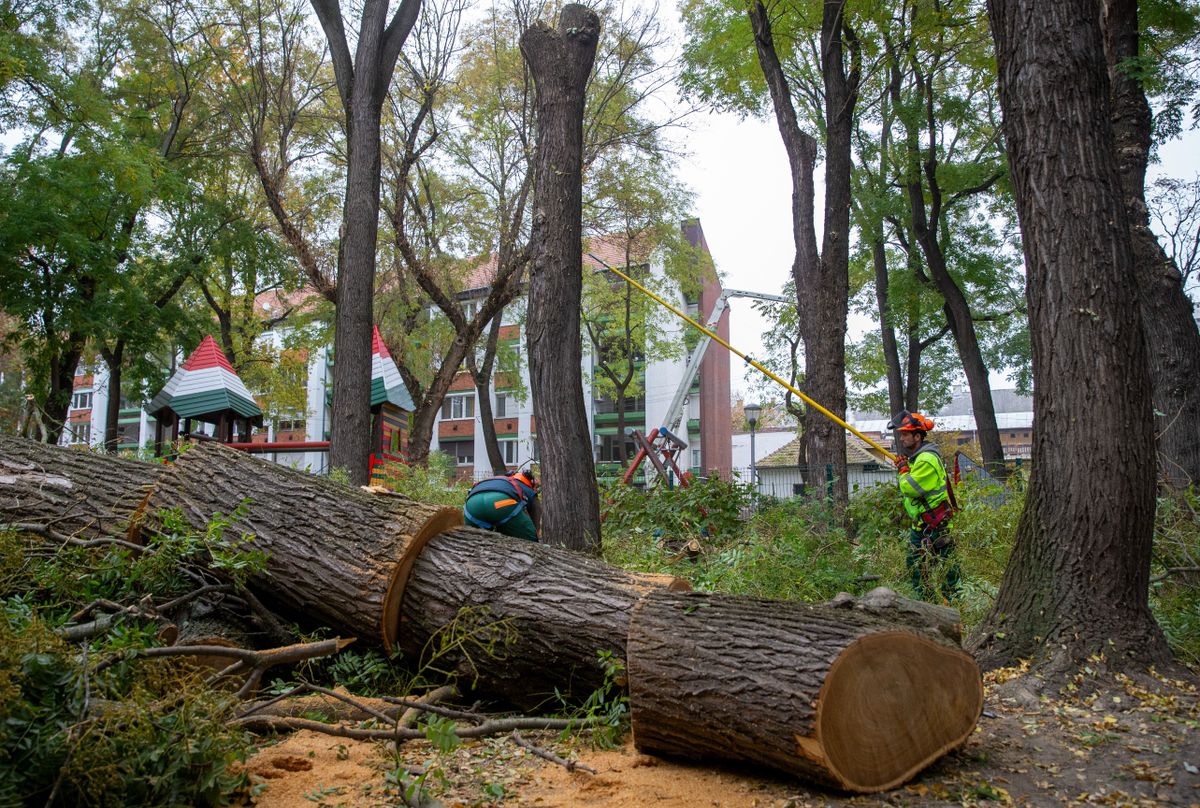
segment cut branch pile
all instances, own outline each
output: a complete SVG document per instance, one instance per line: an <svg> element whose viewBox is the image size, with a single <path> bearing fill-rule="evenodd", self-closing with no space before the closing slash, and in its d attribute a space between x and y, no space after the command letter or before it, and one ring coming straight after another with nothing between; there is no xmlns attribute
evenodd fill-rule
<svg viewBox="0 0 1200 808"><path fill-rule="evenodd" d="M437 661L467 683L524 707L542 705L555 692L578 700L607 683L602 651L626 662L634 740L642 752L763 764L822 785L863 793L893 788L969 737L982 708L982 686L976 662L958 646L961 632L957 611L906 600L883 588L857 599L846 595L821 606L692 593L682 580L627 572L587 557L460 526L460 511L347 488L208 443L191 448L166 470L4 439L0 444L0 521L76 541L141 539L124 526L140 523L142 532L160 530L162 509L176 510L198 532L206 529L215 512L235 513L227 530L250 534L270 560L240 596L318 620L344 636L427 660L435 646L443 653ZM424 735L412 727L413 714L354 701L354 709L380 724L377 728L321 724L273 707L274 699L244 711L237 721L254 730L310 728L354 738L405 739ZM210 653L225 661L213 677L240 675L242 695L249 696L269 666L337 651L346 640L331 640L329 649L309 644L259 651L218 646L146 650L144 656ZM453 718L471 723L458 731L463 737L559 726L543 718L493 719L468 712ZM98 610L159 620L168 604L104 605ZM473 643L440 644L466 616L472 616ZM50 483L58 491L91 491L95 480L98 500L34 495ZM65 630L80 638L103 630L103 615ZM426 703L401 702L404 710L448 710ZM131 489L97 485L106 475Z"/></svg>

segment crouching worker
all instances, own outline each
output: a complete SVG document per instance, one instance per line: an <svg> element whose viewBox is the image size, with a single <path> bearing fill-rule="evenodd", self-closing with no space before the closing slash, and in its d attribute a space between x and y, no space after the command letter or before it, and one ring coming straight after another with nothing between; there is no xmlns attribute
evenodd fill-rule
<svg viewBox="0 0 1200 808"><path fill-rule="evenodd" d="M537 542L541 519L538 500L539 484L532 471L517 471L504 476L487 478L475 484L468 493L463 510L465 522L473 526L498 532L510 536Z"/></svg>
<svg viewBox="0 0 1200 808"><path fill-rule="evenodd" d="M934 428L934 421L917 413L902 411L889 422L888 428L895 431L901 452L895 462L899 476L899 487L903 500L903 506L911 524L906 556L906 562L914 588L923 600L937 602L940 588L941 599L948 602L958 594L960 574L958 562L954 555L954 544L950 523L957 508L948 474L936 446L926 443L926 434ZM941 587L935 585L940 577Z"/></svg>

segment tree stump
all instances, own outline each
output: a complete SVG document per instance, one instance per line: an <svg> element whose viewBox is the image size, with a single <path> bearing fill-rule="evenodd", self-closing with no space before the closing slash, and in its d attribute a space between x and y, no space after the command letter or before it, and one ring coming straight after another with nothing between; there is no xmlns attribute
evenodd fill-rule
<svg viewBox="0 0 1200 808"><path fill-rule="evenodd" d="M645 597L633 612L628 645L628 672L634 741L640 751L697 759L715 759L762 764L818 784L866 794L895 787L968 738L981 714L983 695L981 676L973 659L954 644L856 610L696 593L654 592Z"/></svg>
<svg viewBox="0 0 1200 808"><path fill-rule="evenodd" d="M58 533L86 539L101 537L127 538L131 518L138 510L163 466L80 450L66 449L19 438L0 437L0 512L4 523L42 525Z"/></svg>
<svg viewBox="0 0 1200 808"><path fill-rule="evenodd" d="M245 498L251 501L244 515L235 519L226 530L255 535L251 546L269 553L265 572L250 581L253 590L290 611L314 617L341 633L391 649L395 642L401 600L411 564L431 537L462 522L460 509L423 504L398 495L378 496L269 462L208 442L189 448L160 476L148 503L148 522L162 509L178 509L193 529L204 530L216 512L231 513Z"/></svg>
<svg viewBox="0 0 1200 808"><path fill-rule="evenodd" d="M605 684L605 671L597 653L610 650L618 659L625 660L630 614L635 604L650 591L690 589L686 581L670 576L631 573L592 558L474 528L448 530L430 541L413 567L402 606L399 643L406 654L427 659L435 647L473 629L474 637L440 664L440 668L454 667L469 680L477 676L477 689L504 698L527 710L553 701L555 692L578 701ZM474 618L463 619L465 608ZM482 648L490 645L493 658Z"/></svg>

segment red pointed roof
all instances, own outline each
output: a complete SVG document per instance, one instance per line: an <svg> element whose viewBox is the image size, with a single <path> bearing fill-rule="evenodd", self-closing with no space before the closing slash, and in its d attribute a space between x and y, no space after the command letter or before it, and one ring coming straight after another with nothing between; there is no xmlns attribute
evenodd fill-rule
<svg viewBox="0 0 1200 808"><path fill-rule="evenodd" d="M182 365L183 369L188 371L219 367L234 373L233 369L227 358L211 335L204 337L201 343Z"/></svg>
<svg viewBox="0 0 1200 808"><path fill-rule="evenodd" d="M386 346L381 337L378 325L373 325L373 338L372 353L390 359L390 354Z"/></svg>

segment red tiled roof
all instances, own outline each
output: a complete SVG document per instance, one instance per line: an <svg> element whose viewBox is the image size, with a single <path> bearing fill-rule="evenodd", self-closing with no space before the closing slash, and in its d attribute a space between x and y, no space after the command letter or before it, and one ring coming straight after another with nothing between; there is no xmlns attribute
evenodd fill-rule
<svg viewBox="0 0 1200 808"><path fill-rule="evenodd" d="M594 269L602 269L606 265L619 268L625 267L627 263L626 246L628 239L622 234L608 234L594 237L585 241L582 255L584 266ZM498 258L495 253L481 259L464 274L464 289L481 289L491 285L498 269ZM635 265L646 262L651 251L646 244L636 242L629 253L629 262Z"/></svg>
<svg viewBox="0 0 1200 808"><path fill-rule="evenodd" d="M189 371L213 367L220 367L234 373L233 369L226 356L211 336L205 336L199 345L182 365L183 369Z"/></svg>

